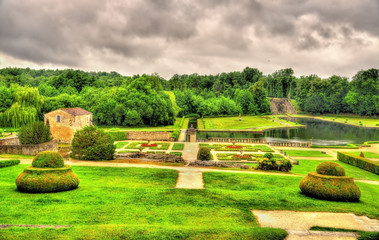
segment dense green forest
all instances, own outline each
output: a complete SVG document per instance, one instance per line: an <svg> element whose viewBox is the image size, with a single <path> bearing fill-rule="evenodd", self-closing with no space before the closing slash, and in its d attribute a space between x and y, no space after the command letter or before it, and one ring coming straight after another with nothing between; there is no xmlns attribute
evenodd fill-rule
<svg viewBox="0 0 379 240"><path fill-rule="evenodd" d="M258 69L247 67L241 72L233 72L214 75L174 75L171 79L166 80L157 75L147 75L123 76L115 72L87 72L69 69L65 70L37 70L17 68L8 68L0 69L0 126L8 126L17 127L42 118L44 113L60 108L81 107L94 113L94 123L102 125L136 126L143 125L168 125L174 123L175 118L188 115L209 116L236 115L240 113L253 115L270 113L269 97L281 98L288 97L297 101L301 110L307 112L315 114L326 113L352 113L360 115L379 115L379 69L360 70L349 82L346 77L334 76L326 79L322 79L315 75L295 77L292 69L283 69L268 75L264 75Z"/></svg>

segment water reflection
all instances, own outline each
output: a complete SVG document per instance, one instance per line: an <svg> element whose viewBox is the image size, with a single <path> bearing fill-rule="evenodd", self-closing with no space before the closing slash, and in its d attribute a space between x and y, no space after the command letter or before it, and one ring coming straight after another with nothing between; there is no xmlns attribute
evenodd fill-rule
<svg viewBox="0 0 379 240"><path fill-rule="evenodd" d="M270 142L279 142L283 141L300 142L306 142L313 138L313 145L342 145L350 143L362 143L366 141L379 140L379 129L369 129L346 125L338 123L322 121L323 120L304 118L286 118L286 120L297 122L308 127L304 128L296 128L278 129L266 131L264 134L240 133L222 132L198 132L197 138L222 137L227 138L264 138Z"/></svg>

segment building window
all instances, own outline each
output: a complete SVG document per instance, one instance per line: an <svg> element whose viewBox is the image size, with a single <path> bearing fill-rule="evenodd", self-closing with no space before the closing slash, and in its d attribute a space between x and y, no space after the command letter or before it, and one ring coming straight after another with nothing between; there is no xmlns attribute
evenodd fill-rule
<svg viewBox="0 0 379 240"><path fill-rule="evenodd" d="M62 116L58 115L56 117L56 122L61 122L61 117Z"/></svg>

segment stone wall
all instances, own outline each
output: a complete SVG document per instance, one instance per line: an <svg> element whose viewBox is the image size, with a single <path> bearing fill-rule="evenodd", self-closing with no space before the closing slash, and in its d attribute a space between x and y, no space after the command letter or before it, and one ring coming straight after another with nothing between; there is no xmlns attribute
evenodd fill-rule
<svg viewBox="0 0 379 240"><path fill-rule="evenodd" d="M156 132L138 131L127 131L126 134L127 140L142 140L161 141L170 141L170 132Z"/></svg>
<svg viewBox="0 0 379 240"><path fill-rule="evenodd" d="M6 138L1 138L0 141L0 146L3 145L19 145L20 143L18 137L10 137Z"/></svg>
<svg viewBox="0 0 379 240"><path fill-rule="evenodd" d="M181 157L174 155L166 154L162 154L144 153L137 152L135 153L120 153L115 155L115 159L144 159L152 161L166 162L185 163L185 160Z"/></svg>
<svg viewBox="0 0 379 240"><path fill-rule="evenodd" d="M58 151L58 145L56 141L52 139L52 141L45 143L33 145L32 144L24 145L19 145L21 144L15 145L0 145L0 154L10 154L27 155L31 155L33 156L43 151Z"/></svg>
<svg viewBox="0 0 379 240"><path fill-rule="evenodd" d="M290 100L286 98L273 98L271 99L270 100L271 110L273 115L284 114L297 114L297 113Z"/></svg>

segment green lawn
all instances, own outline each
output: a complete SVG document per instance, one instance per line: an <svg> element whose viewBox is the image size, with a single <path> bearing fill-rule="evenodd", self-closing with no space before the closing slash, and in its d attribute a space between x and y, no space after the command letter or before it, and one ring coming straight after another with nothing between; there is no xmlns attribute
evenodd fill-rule
<svg viewBox="0 0 379 240"><path fill-rule="evenodd" d="M66 192L43 194L29 194L16 191L14 180L26 165L17 166L0 169L0 211L2 224L32 224L71 225L69 229L42 229L22 228L0 229L0 239L169 239L283 239L286 234L283 230L260 228L249 210L255 207L244 201L235 202L228 193L213 189L199 190L174 189L177 178L177 172L172 170L131 168L72 167L81 181L78 189Z"/></svg>
<svg viewBox="0 0 379 240"><path fill-rule="evenodd" d="M120 149L127 145L129 143L124 141L122 142L118 142L115 144L116 148L116 149Z"/></svg>
<svg viewBox="0 0 379 240"><path fill-rule="evenodd" d="M351 165L344 163L340 161L327 161L330 162L335 162L343 166L345 170L346 175L354 178L355 179L362 179L379 181L379 175L369 172ZM299 160L299 165L293 165L291 172L294 173L298 174L307 175L309 171L310 172L316 172L316 167L321 163L326 161L324 160Z"/></svg>
<svg viewBox="0 0 379 240"><path fill-rule="evenodd" d="M0 158L9 159L30 159L34 158L34 156L26 155L9 154L0 154Z"/></svg>
<svg viewBox="0 0 379 240"><path fill-rule="evenodd" d="M187 117L180 125L182 118L177 118L174 124L175 125L159 126L155 126L157 127L152 126L134 127L113 126L99 126L99 128L103 129L106 131L173 131L177 129L187 128L188 123L189 119Z"/></svg>
<svg viewBox="0 0 379 240"><path fill-rule="evenodd" d="M331 202L314 199L301 195L298 187L301 177L292 177L230 173L204 173L205 190L174 189L177 178L177 172L172 170L131 168L73 167L81 181L78 189L66 192L43 194L33 194L21 193L15 190L14 180L26 165L19 165L0 169L0 202L1 224L32 224L71 225L69 229L46 229L20 228L0 229L0 239L194 239L283 239L286 234L283 230L260 227L251 213L252 209L314 211L349 212L379 218L377 197L379 193L379 188L373 185L357 183L363 193L360 203Z"/></svg>
<svg viewBox="0 0 379 240"><path fill-rule="evenodd" d="M174 143L172 149L173 150L183 150L184 148L184 144L182 143Z"/></svg>
<svg viewBox="0 0 379 240"><path fill-rule="evenodd" d="M371 152L363 152L364 156L364 157L369 158L379 158L379 154L378 154ZM351 154L356 156L360 156L361 152L348 152Z"/></svg>
<svg viewBox="0 0 379 240"><path fill-rule="evenodd" d="M370 127L375 127L379 128L379 120L378 118L370 117L362 117L350 115L322 115L318 116L306 115L293 115L291 116L298 117L309 117L324 120L336 122L349 124L357 126Z"/></svg>
<svg viewBox="0 0 379 240"><path fill-rule="evenodd" d="M271 128L276 128L292 126L302 126L295 123L289 122L282 120L280 121L287 123L288 125L281 123L272 120L270 116L264 116L266 117L258 116L242 116L242 121L239 121L238 115L235 117L230 117L210 118L206 118L198 119L198 126L199 130L219 130L223 129L228 130L246 130L257 131L266 129Z"/></svg>
<svg viewBox="0 0 379 240"><path fill-rule="evenodd" d="M278 149L281 150L289 156L294 157L331 157L330 155L321 153L321 151L311 150L296 150Z"/></svg>

